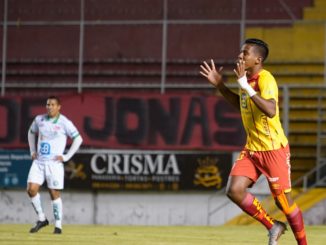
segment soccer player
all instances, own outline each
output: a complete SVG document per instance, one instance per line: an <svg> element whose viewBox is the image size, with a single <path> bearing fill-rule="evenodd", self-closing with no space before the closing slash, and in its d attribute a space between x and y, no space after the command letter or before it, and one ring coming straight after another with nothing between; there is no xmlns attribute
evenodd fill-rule
<svg viewBox="0 0 326 245"><path fill-rule="evenodd" d="M252 38L245 40L238 56L236 67L234 70L239 86L239 94L233 93L222 81L222 67L217 70L212 59L209 65L206 61L202 64L200 73L234 106L240 110L245 131L247 135L247 142L235 163L230 174L226 190L227 196L245 212L257 220L267 228L269 237L269 245L275 245L280 237L287 229L285 223L275 220L269 216L255 196L247 192L247 188L252 186L261 174L265 175L268 181L270 189L276 204L286 216L288 222L299 245L303 245L307 244L302 212L291 197L290 164L290 153L288 141L283 131L279 118L278 95L278 89L277 84L272 74L263 68L263 64L269 53L268 45L264 41Z"/></svg>
<svg viewBox="0 0 326 245"><path fill-rule="evenodd" d="M60 113L61 106L59 98L51 95L47 100L46 106L47 114L40 115L36 116L29 129L28 136L29 147L33 162L30 169L27 181L27 192L30 198L32 205L38 216L38 220L35 226L30 229L30 233L38 232L40 228L47 226L49 223L43 211L39 191L40 187L46 180L51 198L55 224L54 234L62 234L62 200L60 196L60 191L64 186L64 168L63 163L69 160L76 152L79 148L82 142L82 138L73 123L66 117ZM66 155L64 152L66 145L67 136L73 139L72 145ZM36 146L36 134L38 134L37 147Z"/></svg>

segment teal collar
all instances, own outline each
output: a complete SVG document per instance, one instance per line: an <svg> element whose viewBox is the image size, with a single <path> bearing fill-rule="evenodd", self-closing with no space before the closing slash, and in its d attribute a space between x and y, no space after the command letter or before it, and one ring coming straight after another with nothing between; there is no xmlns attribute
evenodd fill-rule
<svg viewBox="0 0 326 245"><path fill-rule="evenodd" d="M54 119L50 118L47 114L46 119L47 121L54 120L52 121L55 125L55 122L56 124L60 116L60 112L57 117L53 118Z"/></svg>

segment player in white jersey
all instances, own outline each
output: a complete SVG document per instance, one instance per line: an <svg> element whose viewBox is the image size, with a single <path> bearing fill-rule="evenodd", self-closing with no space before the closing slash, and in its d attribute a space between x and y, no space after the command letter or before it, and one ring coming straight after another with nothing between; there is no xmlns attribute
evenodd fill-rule
<svg viewBox="0 0 326 245"><path fill-rule="evenodd" d="M33 234L43 227L48 225L49 223L43 211L39 190L41 186L46 180L52 202L53 211L55 222L55 228L53 233L58 234L62 234L62 202L60 192L64 187L64 168L63 163L69 160L76 152L79 148L82 142L82 138L73 123L66 117L60 113L61 106L59 98L54 96L48 97L46 106L47 114L40 115L36 116L28 132L28 140L31 154L33 161L32 165L30 169L27 181L27 192L31 200L31 202L38 216L37 224L29 231ZM65 155L64 153L67 137L73 140L71 147ZM36 149L36 135L38 136Z"/></svg>

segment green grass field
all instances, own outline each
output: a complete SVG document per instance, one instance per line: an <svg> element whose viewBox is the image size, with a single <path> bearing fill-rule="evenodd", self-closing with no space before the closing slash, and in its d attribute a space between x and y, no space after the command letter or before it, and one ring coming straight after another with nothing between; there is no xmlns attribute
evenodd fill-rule
<svg viewBox="0 0 326 245"><path fill-rule="evenodd" d="M243 244L252 245L256 244L262 245L267 244L267 233L265 229L259 225L249 226L226 226L206 227L202 226L198 227L190 226L114 226L76 225L64 225L63 234L59 235L52 234L53 226L49 226L44 228L35 234L29 234L28 232L31 225L20 225L12 224L8 225L0 224L0 244L8 245L39 244L44 244L48 245L53 244L63 245L70 244L86 244L131 245L211 245L232 245ZM306 226L309 245L322 245L326 244L326 226ZM296 244L291 231L287 231L285 235L283 235L279 241L279 245L292 245Z"/></svg>

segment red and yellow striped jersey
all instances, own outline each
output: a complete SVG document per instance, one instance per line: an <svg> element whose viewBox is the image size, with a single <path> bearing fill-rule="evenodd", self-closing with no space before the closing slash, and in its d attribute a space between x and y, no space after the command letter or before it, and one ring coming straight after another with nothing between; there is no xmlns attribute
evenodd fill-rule
<svg viewBox="0 0 326 245"><path fill-rule="evenodd" d="M278 88L275 79L270 72L263 70L247 81L257 93L264 99L274 99L276 102L276 115L272 118L267 117L254 103L250 98L246 91L240 88L239 94L240 96L240 105L242 120L247 136L246 149L253 151L264 151L275 150L287 145L288 141L284 133L279 117L278 94Z"/></svg>

